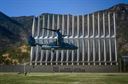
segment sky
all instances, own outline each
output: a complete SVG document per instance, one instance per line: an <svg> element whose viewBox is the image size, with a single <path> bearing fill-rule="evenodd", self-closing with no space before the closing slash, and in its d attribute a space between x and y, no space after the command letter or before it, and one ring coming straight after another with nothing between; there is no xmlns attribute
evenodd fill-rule
<svg viewBox="0 0 128 84"><path fill-rule="evenodd" d="M0 11L10 16L24 16L35 15L35 16L39 15L43 13L50 13L61 14L65 14L80 15L94 12L100 10L106 9L114 5L121 3L127 3L128 5L128 0L0 0Z"/></svg>

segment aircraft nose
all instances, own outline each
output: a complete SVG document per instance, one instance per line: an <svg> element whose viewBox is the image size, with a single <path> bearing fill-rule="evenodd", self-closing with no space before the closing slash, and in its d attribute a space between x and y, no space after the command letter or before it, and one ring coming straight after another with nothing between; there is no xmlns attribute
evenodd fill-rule
<svg viewBox="0 0 128 84"><path fill-rule="evenodd" d="M75 49L78 49L77 45L76 47L75 45Z"/></svg>
<svg viewBox="0 0 128 84"><path fill-rule="evenodd" d="M74 49L78 49L78 47L74 45L71 47Z"/></svg>
<svg viewBox="0 0 128 84"><path fill-rule="evenodd" d="M31 36L29 36L28 40L28 44L31 46L35 46L35 39Z"/></svg>

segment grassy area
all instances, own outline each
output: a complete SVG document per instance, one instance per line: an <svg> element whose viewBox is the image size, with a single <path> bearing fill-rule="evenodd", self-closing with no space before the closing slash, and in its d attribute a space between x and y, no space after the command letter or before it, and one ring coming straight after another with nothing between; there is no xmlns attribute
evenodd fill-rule
<svg viewBox="0 0 128 84"><path fill-rule="evenodd" d="M24 74L10 73L0 73L0 84L128 84L128 73L30 73L26 75L28 76L24 76Z"/></svg>

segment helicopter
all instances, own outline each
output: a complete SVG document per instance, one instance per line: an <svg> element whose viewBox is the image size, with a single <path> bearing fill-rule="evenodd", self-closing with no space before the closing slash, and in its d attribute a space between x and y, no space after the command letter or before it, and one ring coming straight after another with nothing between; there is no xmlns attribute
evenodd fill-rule
<svg viewBox="0 0 128 84"><path fill-rule="evenodd" d="M56 50L74 50L78 49L78 47L71 43L68 43L64 42L64 38L62 38L66 35L62 35L60 31L60 29L54 30L55 29L42 28L43 29L54 32L56 33L57 37L56 41L51 42L47 44L41 44L36 42L34 37L30 36L28 39L28 43L30 46L34 46L39 45L40 46L42 50L50 50L54 52Z"/></svg>

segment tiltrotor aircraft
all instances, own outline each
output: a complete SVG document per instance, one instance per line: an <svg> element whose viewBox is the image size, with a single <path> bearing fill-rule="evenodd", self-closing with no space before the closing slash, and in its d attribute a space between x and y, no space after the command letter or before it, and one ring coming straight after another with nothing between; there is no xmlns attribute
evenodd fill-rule
<svg viewBox="0 0 128 84"><path fill-rule="evenodd" d="M55 30L51 29L43 28L43 29L55 32L57 36L57 37L56 41L51 42L47 44L41 44L36 42L34 37L30 36L28 39L28 42L30 46L34 46L38 45L42 48L40 49L47 50L52 50L54 53L54 50L74 50L78 49L78 47L71 43L66 43L64 42L64 38L63 37L65 36L60 33L60 29Z"/></svg>

